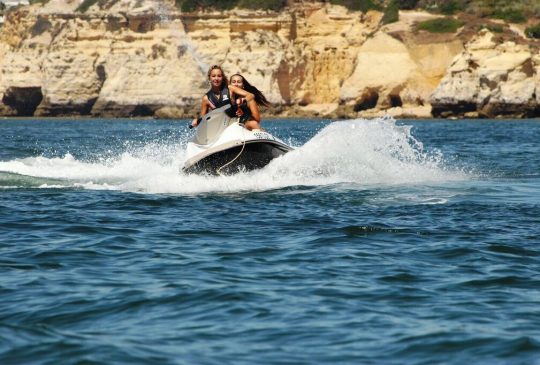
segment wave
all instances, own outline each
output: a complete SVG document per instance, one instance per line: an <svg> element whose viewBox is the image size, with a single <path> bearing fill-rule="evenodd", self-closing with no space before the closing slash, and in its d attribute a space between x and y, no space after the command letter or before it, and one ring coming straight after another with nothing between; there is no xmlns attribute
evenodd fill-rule
<svg viewBox="0 0 540 365"><path fill-rule="evenodd" d="M421 142L412 137L410 126L397 125L392 118L380 118L372 120L360 119L334 122L326 126L308 141L291 152L274 160L263 169L229 176L209 176L187 175L181 172L185 157L186 138L175 145L152 143L110 156L96 156L87 160L76 159L72 154L50 158L42 156L23 158L0 162L0 187L29 187L102 189L149 193L193 194L211 192L263 191L296 186L322 186L338 184L353 186L417 184L468 179L466 173L445 163L443 155L437 151L426 152Z"/></svg>

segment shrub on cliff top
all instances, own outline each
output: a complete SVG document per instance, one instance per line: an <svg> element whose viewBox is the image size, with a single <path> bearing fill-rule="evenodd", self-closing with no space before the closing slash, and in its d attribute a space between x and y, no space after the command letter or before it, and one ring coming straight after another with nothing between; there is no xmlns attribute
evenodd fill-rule
<svg viewBox="0 0 540 365"><path fill-rule="evenodd" d="M176 5L180 7L182 11L187 12L191 12L199 10L209 9L224 10L228 10L234 8L237 2L236 0L224 0L220 1L214 0L176 0Z"/></svg>
<svg viewBox="0 0 540 365"><path fill-rule="evenodd" d="M504 20L510 23L523 23L527 20L522 10L516 9L497 9L491 13L491 17Z"/></svg>
<svg viewBox="0 0 540 365"><path fill-rule="evenodd" d="M540 39L540 22L535 25L530 27L527 27L525 31L525 34L530 38Z"/></svg>
<svg viewBox="0 0 540 365"><path fill-rule="evenodd" d="M518 23L531 16L540 16L540 2L537 0L449 0L418 0L415 9L423 9L429 11L448 15L452 15L462 11L476 16L503 19L509 22ZM407 2L411 0L404 0Z"/></svg>
<svg viewBox="0 0 540 365"><path fill-rule="evenodd" d="M433 19L421 22L417 25L417 29L427 31L433 33L452 33L456 32L458 28L459 28L464 24L461 21L453 18L436 18L438 19Z"/></svg>
<svg viewBox="0 0 540 365"><path fill-rule="evenodd" d="M396 22L399 20L399 1L397 0L391 0L387 7L385 8L384 13L382 20L382 23L385 24Z"/></svg>
<svg viewBox="0 0 540 365"><path fill-rule="evenodd" d="M285 0L239 0L237 6L241 8L269 10L278 11L280 10L287 5Z"/></svg>
<svg viewBox="0 0 540 365"><path fill-rule="evenodd" d="M485 29L489 30L490 32L497 33L502 33L504 32L504 28L503 25L499 24L483 24L478 27L478 30Z"/></svg>
<svg viewBox="0 0 540 365"><path fill-rule="evenodd" d="M351 10L366 12L370 10L381 10L382 8L379 2L375 0L330 0L331 5L332 4L345 6L347 8Z"/></svg>
<svg viewBox="0 0 540 365"><path fill-rule="evenodd" d="M464 10L469 3L473 3L480 0L419 0L417 7L418 8L437 13L441 13L447 15L452 15L459 11Z"/></svg>
<svg viewBox="0 0 540 365"><path fill-rule="evenodd" d="M87 11L92 5L96 4L99 0L85 0L77 7L76 11L82 12L83 13Z"/></svg>
<svg viewBox="0 0 540 365"><path fill-rule="evenodd" d="M412 10L416 8L419 1L420 0L402 0L398 1L399 8L405 10Z"/></svg>
<svg viewBox="0 0 540 365"><path fill-rule="evenodd" d="M196 10L196 4L193 2L188 1L176 0L176 6L181 9L182 12L191 12Z"/></svg>
<svg viewBox="0 0 540 365"><path fill-rule="evenodd" d="M261 9L278 11L286 5L286 0L175 0L176 6L185 12L191 12L199 10L211 9L218 10L228 10L237 7L251 9Z"/></svg>
<svg viewBox="0 0 540 365"><path fill-rule="evenodd" d="M443 14L448 15L452 15L460 11L464 10L464 4L455 0L451 0L443 3L440 6L440 12Z"/></svg>

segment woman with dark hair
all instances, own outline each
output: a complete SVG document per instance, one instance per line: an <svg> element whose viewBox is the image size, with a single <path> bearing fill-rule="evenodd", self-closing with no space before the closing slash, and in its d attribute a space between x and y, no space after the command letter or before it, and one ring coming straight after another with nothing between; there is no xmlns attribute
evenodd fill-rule
<svg viewBox="0 0 540 365"><path fill-rule="evenodd" d="M254 86L249 83L241 74L234 74L230 79L230 85L237 87L254 95L254 99L255 103L250 104L245 102L246 100L239 94L232 92L231 95L232 103L236 103L238 106L237 116L239 116L241 122L244 122L245 127L249 130L260 129L260 115L258 106L261 105L268 107L270 104L262 92Z"/></svg>
<svg viewBox="0 0 540 365"><path fill-rule="evenodd" d="M210 82L211 88L203 97L201 103L201 108L200 117L206 114L210 111L228 104L232 104L231 99L231 92L235 95L239 95L246 100L247 104L250 109L257 108L257 103L253 94L236 86L227 84L227 79L221 67L217 65L213 65L208 72L208 78ZM198 120L196 117L192 122L192 126L198 126Z"/></svg>

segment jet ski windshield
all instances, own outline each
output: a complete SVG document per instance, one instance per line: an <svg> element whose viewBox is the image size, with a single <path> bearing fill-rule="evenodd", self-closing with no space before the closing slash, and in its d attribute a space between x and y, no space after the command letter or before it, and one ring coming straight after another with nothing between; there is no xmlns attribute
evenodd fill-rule
<svg viewBox="0 0 540 365"><path fill-rule="evenodd" d="M231 105L225 105L210 112L202 117L195 136L193 142L200 145L207 145L215 142L228 126L232 119L225 113L231 109Z"/></svg>

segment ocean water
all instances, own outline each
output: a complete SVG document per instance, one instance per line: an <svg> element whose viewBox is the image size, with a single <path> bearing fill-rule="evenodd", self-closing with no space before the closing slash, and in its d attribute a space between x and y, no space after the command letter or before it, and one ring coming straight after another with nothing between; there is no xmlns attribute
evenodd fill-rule
<svg viewBox="0 0 540 365"><path fill-rule="evenodd" d="M0 128L0 364L540 364L540 120L525 121L397 121L386 118L373 120L323 121L312 120L264 121L265 128L297 149L259 171L231 176L187 176L180 172L190 134L184 121L114 120L1 120Z"/></svg>

